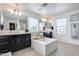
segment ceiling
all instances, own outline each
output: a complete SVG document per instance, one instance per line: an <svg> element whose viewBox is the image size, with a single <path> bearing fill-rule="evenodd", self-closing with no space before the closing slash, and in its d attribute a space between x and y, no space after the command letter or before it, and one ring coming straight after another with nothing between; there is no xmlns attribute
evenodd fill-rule
<svg viewBox="0 0 79 59"><path fill-rule="evenodd" d="M26 12L34 13L38 15L45 16L55 16L60 15L66 13L68 13L72 11L77 10L79 9L79 3L48 3L44 6L41 6L45 3L18 3L20 4L16 3L18 4L13 3L15 4L11 3L13 4L10 3L6 4L8 3L2 4L4 3L0 3L0 8L2 8L9 9L7 8L12 9L16 9L14 8L21 10L25 13Z"/></svg>

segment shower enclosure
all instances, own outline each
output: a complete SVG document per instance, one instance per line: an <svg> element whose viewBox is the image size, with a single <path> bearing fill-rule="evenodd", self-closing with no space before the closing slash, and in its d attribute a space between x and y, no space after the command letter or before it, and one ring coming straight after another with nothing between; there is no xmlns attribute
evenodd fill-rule
<svg viewBox="0 0 79 59"><path fill-rule="evenodd" d="M72 23L71 26L71 31L72 39L79 39L79 23Z"/></svg>
<svg viewBox="0 0 79 59"><path fill-rule="evenodd" d="M71 28L71 35L72 39L79 39L79 13L75 13L77 14L74 14L70 16Z"/></svg>

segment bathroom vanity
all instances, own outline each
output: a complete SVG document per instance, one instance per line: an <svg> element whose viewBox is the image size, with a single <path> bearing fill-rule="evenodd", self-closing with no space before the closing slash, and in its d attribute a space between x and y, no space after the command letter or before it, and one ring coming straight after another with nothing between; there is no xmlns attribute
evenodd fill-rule
<svg viewBox="0 0 79 59"><path fill-rule="evenodd" d="M13 52L26 48L31 46L31 34L29 33L15 33L7 34L5 33L4 35L0 35L0 54L11 51L12 52Z"/></svg>

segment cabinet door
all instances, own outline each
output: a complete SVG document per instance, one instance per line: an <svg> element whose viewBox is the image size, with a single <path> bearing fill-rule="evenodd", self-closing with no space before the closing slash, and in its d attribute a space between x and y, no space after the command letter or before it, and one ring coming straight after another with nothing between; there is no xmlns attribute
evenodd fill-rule
<svg viewBox="0 0 79 59"><path fill-rule="evenodd" d="M10 50L9 37L7 36L0 36L0 53L4 53L10 51Z"/></svg>
<svg viewBox="0 0 79 59"><path fill-rule="evenodd" d="M12 40L12 51L15 52L15 51L23 49L30 46L31 44L31 37L27 34L23 34L21 35L15 35Z"/></svg>
<svg viewBox="0 0 79 59"><path fill-rule="evenodd" d="M25 43L25 47L30 47L31 45L31 34L27 34L26 36Z"/></svg>
<svg viewBox="0 0 79 59"><path fill-rule="evenodd" d="M29 39L25 41L25 47L30 47L31 45L31 39Z"/></svg>
<svg viewBox="0 0 79 59"><path fill-rule="evenodd" d="M9 51L9 46L8 42L3 42L1 43L0 44L0 53L4 53Z"/></svg>
<svg viewBox="0 0 79 59"><path fill-rule="evenodd" d="M13 45L12 43L13 47L12 51L16 51L24 48L24 38L22 36L18 35L17 34L13 40Z"/></svg>

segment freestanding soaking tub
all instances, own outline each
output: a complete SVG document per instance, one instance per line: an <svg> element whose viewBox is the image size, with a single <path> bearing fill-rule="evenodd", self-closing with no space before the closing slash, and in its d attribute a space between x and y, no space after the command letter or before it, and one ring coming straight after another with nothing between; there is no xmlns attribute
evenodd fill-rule
<svg viewBox="0 0 79 59"><path fill-rule="evenodd" d="M32 39L32 46L31 47L33 48L38 52L43 55L48 55L54 51L55 51L56 47L57 48L56 44L57 40L52 38L42 38L35 40L36 39Z"/></svg>

